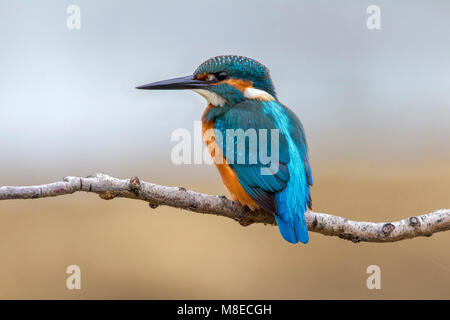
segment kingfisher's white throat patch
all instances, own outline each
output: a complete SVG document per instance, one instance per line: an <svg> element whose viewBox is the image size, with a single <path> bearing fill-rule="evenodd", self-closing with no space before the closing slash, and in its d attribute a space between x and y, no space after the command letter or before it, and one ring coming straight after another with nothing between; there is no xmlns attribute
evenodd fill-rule
<svg viewBox="0 0 450 320"><path fill-rule="evenodd" d="M224 98L217 94L208 90L200 89L193 89L191 90L199 94L206 99L208 103L212 104L214 106L223 106L226 102L226 100Z"/></svg>

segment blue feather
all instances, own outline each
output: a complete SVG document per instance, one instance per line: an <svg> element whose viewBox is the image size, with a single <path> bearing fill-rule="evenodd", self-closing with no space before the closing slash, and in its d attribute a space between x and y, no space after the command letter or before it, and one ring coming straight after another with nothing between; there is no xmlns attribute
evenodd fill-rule
<svg viewBox="0 0 450 320"><path fill-rule="evenodd" d="M309 180L313 181L307 177L312 175L307 160L307 147L302 127L297 117L288 109L276 102L270 103L266 103L265 108L273 114L277 126L286 136L290 157L288 168L290 174L290 178L286 188L275 195L277 206L277 212L275 216L280 232L284 239L292 243L302 242L306 244L309 240L308 231L304 215L310 200Z"/></svg>
<svg viewBox="0 0 450 320"><path fill-rule="evenodd" d="M277 101L246 100L232 106L224 105L215 116L215 128L221 132L224 138L227 134L227 129L267 129L269 134L270 129L279 129L279 170L273 175L261 175L261 168L268 168L271 164L263 164L259 156L259 144L258 149L257 164L252 164L248 161L252 157L247 138L245 148L245 163L238 163L238 142L234 139L234 154L227 158L231 168L235 171L241 184L248 194L265 210L274 213L280 232L285 240L292 243L302 242L306 244L309 240L304 214L310 203L310 186L313 182L311 171L308 160L306 140L302 125L294 113ZM225 155L227 139L225 138L221 141ZM267 147L270 151L270 136Z"/></svg>

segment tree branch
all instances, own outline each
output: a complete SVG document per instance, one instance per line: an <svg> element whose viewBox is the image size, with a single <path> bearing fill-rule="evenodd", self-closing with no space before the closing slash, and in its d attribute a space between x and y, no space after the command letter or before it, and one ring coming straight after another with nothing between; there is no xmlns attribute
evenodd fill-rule
<svg viewBox="0 0 450 320"><path fill-rule="evenodd" d="M97 174L86 178L78 177L66 177L62 181L43 185L14 187L10 186L0 187L0 200L15 199L32 199L59 196L81 191L97 193L103 199L107 200L119 197L142 200L148 202L151 208L157 208L160 204L201 213L212 214L229 218L234 220L245 226L255 223L276 224L273 214L262 211L252 211L236 202L229 199L224 196L216 196L204 194L188 190L182 187L168 187L141 181L136 177L129 179L119 179L103 174ZM431 236L433 233L450 230L450 209L441 209L428 214L410 217L399 221L387 223L379 223L352 221L345 218L328 214L307 211L305 215L308 230L330 236L337 236L343 239L350 240L356 243L361 241L372 242L392 242L422 236Z"/></svg>

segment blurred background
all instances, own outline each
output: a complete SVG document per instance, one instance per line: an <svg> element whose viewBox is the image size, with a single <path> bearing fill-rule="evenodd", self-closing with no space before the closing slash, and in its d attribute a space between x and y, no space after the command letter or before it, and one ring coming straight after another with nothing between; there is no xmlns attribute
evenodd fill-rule
<svg viewBox="0 0 450 320"><path fill-rule="evenodd" d="M191 92L144 92L133 89L137 85L192 73L199 64L213 55L238 54L255 58L269 67L280 99L297 113L306 128L315 183L312 191L313 209L353 219L382 222L450 207L450 1L444 1L190 1L44 1L0 0L0 185L42 184L59 180L68 175L84 176L101 171L120 178L138 177L149 182L184 187L205 193L227 194L213 165L174 165L171 161L171 133L180 127L192 131L206 104L202 98ZM380 298L450 298L450 232L389 244L358 244L312 233L309 245L288 245L273 226L253 225L245 228L230 220L163 207L152 210L143 202L121 199L104 201L92 194L81 193L52 199L0 201L0 298L50 298L67 299L132 298L253 299ZM82 276L82 290L66 290L67 265L80 265ZM366 267L374 264L381 267L381 290L366 289ZM374 3L381 8L381 30L368 30L366 8ZM68 30L66 9L73 3L81 8L81 29Z"/></svg>

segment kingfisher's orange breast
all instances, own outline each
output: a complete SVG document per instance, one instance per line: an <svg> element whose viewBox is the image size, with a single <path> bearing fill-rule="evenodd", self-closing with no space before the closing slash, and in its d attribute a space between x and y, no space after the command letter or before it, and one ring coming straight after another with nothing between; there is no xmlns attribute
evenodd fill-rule
<svg viewBox="0 0 450 320"><path fill-rule="evenodd" d="M258 205L245 190L240 183L235 171L229 166L223 154L221 146L217 144L214 132L214 121L210 121L208 122L204 121L204 117L202 117L202 132L203 140L206 145L215 164L215 165L219 172L225 186L230 193L233 200L237 201L244 205L248 206L251 210L260 209ZM209 111L213 107L210 103L203 114Z"/></svg>

